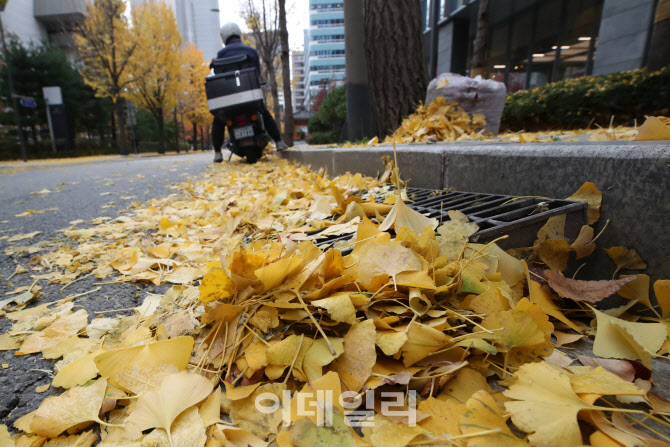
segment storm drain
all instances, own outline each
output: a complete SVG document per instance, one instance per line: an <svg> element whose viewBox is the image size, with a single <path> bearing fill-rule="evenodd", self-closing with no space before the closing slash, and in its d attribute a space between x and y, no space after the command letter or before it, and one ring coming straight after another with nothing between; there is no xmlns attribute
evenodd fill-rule
<svg viewBox="0 0 670 447"><path fill-rule="evenodd" d="M503 248L531 246L536 238L537 231L553 216L566 215L565 235L571 237L576 237L582 225L586 224L587 203L566 200L535 197L525 197L444 190L435 190L415 188L408 188L407 195L412 201L406 205L428 217L437 219L441 223L449 220L448 211L457 210L465 214L470 220L479 226L479 230L470 238L472 242L485 243L507 234L508 238L497 243ZM316 241L316 245L325 246L351 239L352 235L327 237ZM374 197L377 202L383 201L383 197ZM360 197L369 198L370 194L364 193Z"/></svg>

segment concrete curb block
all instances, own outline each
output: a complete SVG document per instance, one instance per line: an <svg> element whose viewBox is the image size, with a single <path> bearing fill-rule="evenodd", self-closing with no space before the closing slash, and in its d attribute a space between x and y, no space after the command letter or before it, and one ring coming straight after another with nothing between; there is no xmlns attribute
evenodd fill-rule
<svg viewBox="0 0 670 447"><path fill-rule="evenodd" d="M587 277L593 279L609 279L616 267L602 249L620 245L636 249L649 266L646 272L654 279L670 279L670 233L666 226L670 221L670 142L659 141L647 142L566 142L527 144L477 142L437 144L396 145L398 162L403 179L409 179L409 186L424 188L453 188L457 190L525 196L529 195L562 198L570 196L585 182L592 181L603 193L601 219L594 225L597 233L609 218L610 224L598 241L598 248L584 271ZM386 145L367 148L315 148L291 149L281 155L288 160L311 166L315 169L324 168L333 176L353 172L374 176L383 170L382 155L393 155L393 147Z"/></svg>

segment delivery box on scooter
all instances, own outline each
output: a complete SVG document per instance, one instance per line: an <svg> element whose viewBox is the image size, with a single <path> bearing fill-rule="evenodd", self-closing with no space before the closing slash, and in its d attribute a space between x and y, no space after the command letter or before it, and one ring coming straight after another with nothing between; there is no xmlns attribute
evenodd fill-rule
<svg viewBox="0 0 670 447"><path fill-rule="evenodd" d="M206 93L209 109L212 114L223 117L234 109L236 114L247 110L255 111L263 106L263 96L258 73L256 68L244 68L246 56L239 56L230 58L214 60L212 64L215 74L208 76L206 80Z"/></svg>

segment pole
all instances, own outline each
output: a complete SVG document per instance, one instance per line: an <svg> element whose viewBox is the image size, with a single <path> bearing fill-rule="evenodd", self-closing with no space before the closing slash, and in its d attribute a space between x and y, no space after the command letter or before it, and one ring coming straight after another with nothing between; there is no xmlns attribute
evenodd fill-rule
<svg viewBox="0 0 670 447"><path fill-rule="evenodd" d="M438 47L439 35L438 24L440 13L440 0L431 0L431 24L430 45L429 70L429 78L432 79L437 76L437 69Z"/></svg>
<svg viewBox="0 0 670 447"><path fill-rule="evenodd" d="M3 54L8 75L8 81L11 99L15 117L21 149L22 158L24 162L27 162L27 154L25 141L22 128L20 115L14 92L14 88L13 79L9 55L7 49L4 32L4 28L1 15L0 16L0 35L2 43Z"/></svg>
<svg viewBox="0 0 670 447"><path fill-rule="evenodd" d="M347 115L346 126L347 134L346 138L351 141L355 141L365 138L369 138L374 135L373 110L370 98L369 85L364 45L360 44L364 41L363 0L345 0L344 5L345 42L346 86L346 99Z"/></svg>

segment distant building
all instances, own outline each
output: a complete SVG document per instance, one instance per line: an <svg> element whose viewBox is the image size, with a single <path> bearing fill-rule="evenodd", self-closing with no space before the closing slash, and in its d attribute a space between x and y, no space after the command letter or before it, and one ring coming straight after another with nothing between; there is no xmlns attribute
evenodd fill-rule
<svg viewBox="0 0 670 447"><path fill-rule="evenodd" d="M292 99L294 111L298 111L303 105L305 98L305 68L304 51L291 51L291 58L292 74L291 78L293 83L292 90L293 97Z"/></svg>
<svg viewBox="0 0 670 447"><path fill-rule="evenodd" d="M184 43L189 42L193 43L197 48L201 50L206 61L215 58L216 54L222 47L219 33L220 27L218 0L130 0L131 7L136 7L142 3L162 1L169 5L174 11L179 31Z"/></svg>
<svg viewBox="0 0 670 447"><path fill-rule="evenodd" d="M16 36L24 44L34 43L39 44L46 41L56 44L61 47L69 59L73 60L75 55L74 42L72 35L75 25L82 22L85 16L85 9L84 0L14 0L8 2L2 14L2 21L6 33Z"/></svg>
<svg viewBox="0 0 670 447"><path fill-rule="evenodd" d="M306 101L311 101L322 90L333 81L338 84L344 83L345 74L344 14L344 0L309 0L309 14L310 26L305 35L305 50L304 54L306 69L305 76L306 80L305 91Z"/></svg>
<svg viewBox="0 0 670 447"><path fill-rule="evenodd" d="M490 8L486 63L486 77L504 81L509 91L532 88L556 81L586 75L599 75L645 67L654 20L656 0L490 0ZM467 75L473 49L473 43L477 28L478 0L421 0L426 26L425 42L429 43L431 2L439 1L437 73L452 72Z"/></svg>

